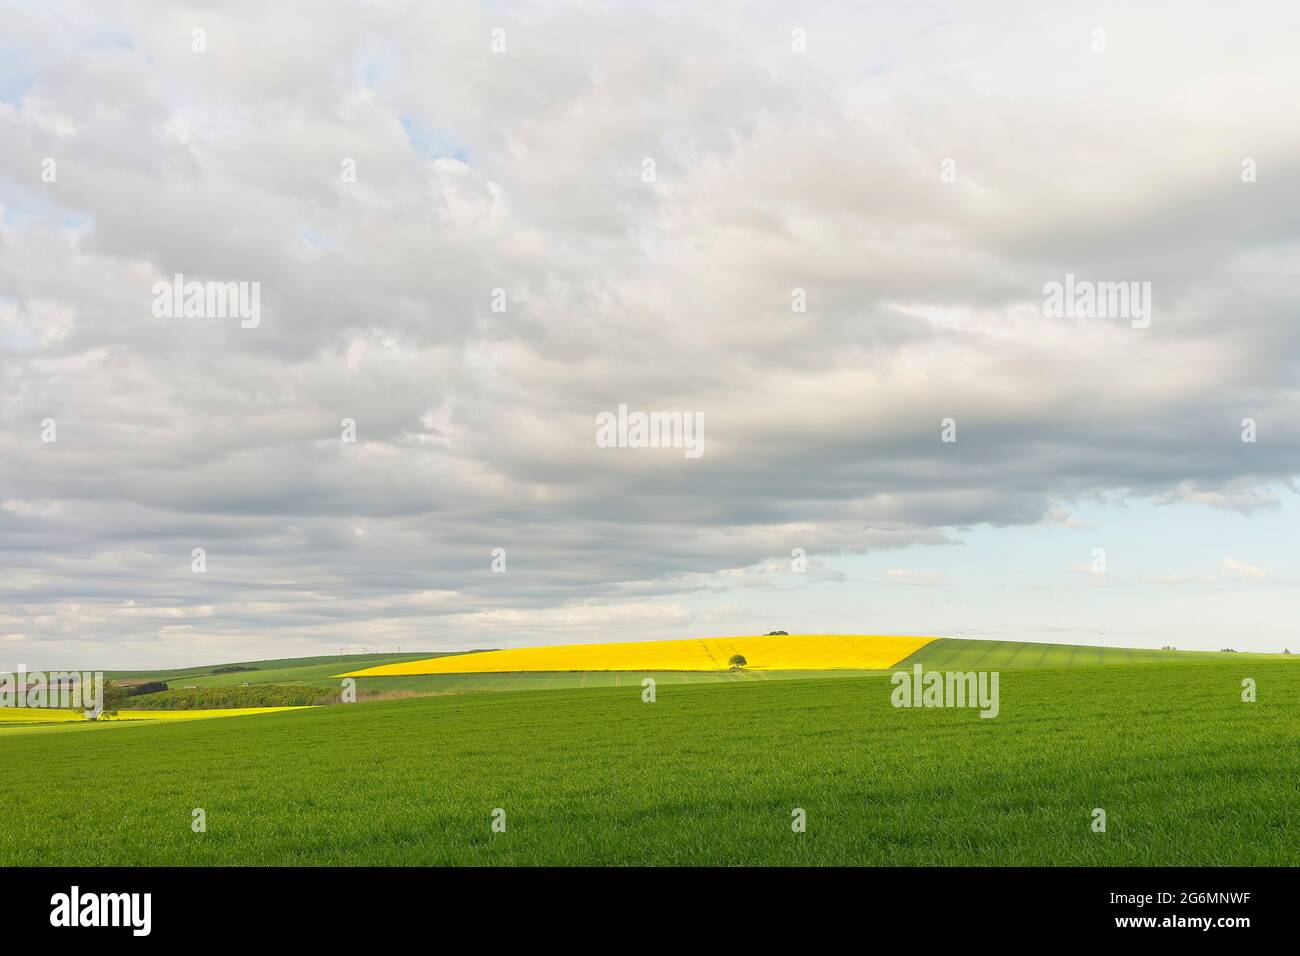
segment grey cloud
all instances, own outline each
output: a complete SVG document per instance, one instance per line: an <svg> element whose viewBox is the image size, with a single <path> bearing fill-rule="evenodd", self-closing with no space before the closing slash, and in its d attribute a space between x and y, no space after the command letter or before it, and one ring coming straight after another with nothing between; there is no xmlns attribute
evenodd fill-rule
<svg viewBox="0 0 1300 956"><path fill-rule="evenodd" d="M791 58L784 19L771 32L684 4L639 11L610 6L339 5L324 17L310 4L195 6L126 4L57 13L21 6L3 14L34 67L33 85L0 107L0 456L0 517L4 653L59 656L101 641L101 658L197 654L279 640L305 648L380 642L456 646L522 640L530 627L608 629L626 604L666 629L690 626L687 611L648 612L646 602L749 586L798 545L814 556L959 542L959 528L1036 524L1067 502L1117 494L1249 511L1265 508L1300 469L1293 405L1296 293L1288 256L1297 238L1300 146L1270 111L1295 64L1265 57L1268 85L1230 110L1206 92L1213 83L1248 85L1226 49L1206 52L1209 15L1167 25L1186 46L1145 47L1150 63L1125 58L1121 37L1152 37L1148 15L1109 9L1113 77L1070 45L1083 41L1022 3L1002 6L1020 34L947 10L866 14L829 4L809 55ZM1043 319L1041 285L1064 274L1154 282L1157 312L1150 330L1108 320ZM226 319L157 320L150 312L152 282L178 272L195 279L260 281L265 319L255 331ZM619 405L704 414L706 455L595 448L595 414ZM1277 26L1234 22L1237 40L1275 51ZM1237 156L1260 153L1260 182L1241 184ZM866 37L870 70L831 32ZM1244 414L1262 422L1256 446L1238 440ZM1190 89L1203 99L1187 112L1159 111ZM189 572L190 547L209 549L208 574ZM939 443L939 421L957 418L958 444ZM489 550L509 552L507 576L488 571ZM489 52L489 30L505 26L509 52ZM44 156L58 158L58 183L39 182ZM358 445L338 441L342 418L357 420ZM208 30L209 53L189 52L193 27ZM958 183L941 183L938 163L957 157ZM39 442L44 417L58 420L57 445ZM808 313L790 312L792 288L808 290ZM639 181L642 158L656 158L658 183ZM357 159L358 183L340 181L343 158ZM494 288L507 290L507 312L491 311Z"/></svg>

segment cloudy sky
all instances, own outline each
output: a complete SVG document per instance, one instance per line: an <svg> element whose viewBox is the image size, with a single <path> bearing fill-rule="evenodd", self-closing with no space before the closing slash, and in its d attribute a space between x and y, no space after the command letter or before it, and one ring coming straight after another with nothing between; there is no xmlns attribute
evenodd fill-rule
<svg viewBox="0 0 1300 956"><path fill-rule="evenodd" d="M180 664L365 649L440 649L765 632L889 633L1216 649L1300 650L1300 427L1296 420L1300 340L1300 7L1293 3L460 3L30 3L0 2L0 667ZM597 446L596 416L619 406L702 418L704 450ZM1151 283L1150 318L1047 315L1044 286L1065 280ZM154 283L258 283L257 327L235 315L159 316Z"/></svg>

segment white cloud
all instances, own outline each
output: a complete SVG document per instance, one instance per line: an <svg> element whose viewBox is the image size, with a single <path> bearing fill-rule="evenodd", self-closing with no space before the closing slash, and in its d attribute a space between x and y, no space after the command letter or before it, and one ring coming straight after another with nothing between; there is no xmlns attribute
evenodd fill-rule
<svg viewBox="0 0 1300 956"><path fill-rule="evenodd" d="M1229 578L1259 581L1267 580L1273 577L1272 572L1230 556L1224 559L1221 565L1221 572Z"/></svg>
<svg viewBox="0 0 1300 956"><path fill-rule="evenodd" d="M887 577L892 581L911 584L934 585L943 583L945 575L942 571L902 569L891 568L886 571Z"/></svg>
<svg viewBox="0 0 1300 956"><path fill-rule="evenodd" d="M1280 2L1226 21L1211 4L1108 10L1110 54L1087 54L1092 18L1013 1L972 12L957 3L865 11L845 2L808 7L809 53L790 57L786 6L524 4L342 5L325 18L307 1L225 4L205 14L209 52L190 51L191 14L153 4L20 6L5 13L6 44L24 50L31 82L0 70L0 559L0 631L25 636L24 654L85 654L92 634L107 659L148 663L162 655L396 641L434 646L523 641L537 620L608 637L705 620L663 613L694 595L780 590L792 547L810 556L804 588L853 587L829 557L961 542L971 527L1078 525L1077 503L1117 495L1257 516L1276 510L1300 467L1293 380L1297 294L1289 270L1300 235L1300 132L1284 122L1300 71L1291 49L1300 11ZM595 448L594 415L619 404L703 413L709 431L703 459ZM1065 274L1154 283L1153 326L1042 318L1041 287ZM150 284L171 274L262 283L263 324L152 317ZM1260 157L1260 182L1241 184L1238 152ZM895 568L885 580L937 584L937 573ZM492 55L486 37L497 24L507 29L509 54ZM490 575L491 548L507 548L510 572ZM1258 443L1238 440L1244 414L1260 421ZM189 572L191 548L208 549L207 576ZM341 419L356 419L358 444L339 442ZM958 442L939 442L939 421L952 416ZM957 159L957 182L941 182L939 161ZM38 178L45 157L58 159L57 182ZM58 421L57 443L39 440L44 418ZM657 182L640 181L642 158L656 159ZM807 291L808 312L790 311L794 287ZM154 620L174 611L186 623L164 630ZM129 594L143 611L112 613Z"/></svg>

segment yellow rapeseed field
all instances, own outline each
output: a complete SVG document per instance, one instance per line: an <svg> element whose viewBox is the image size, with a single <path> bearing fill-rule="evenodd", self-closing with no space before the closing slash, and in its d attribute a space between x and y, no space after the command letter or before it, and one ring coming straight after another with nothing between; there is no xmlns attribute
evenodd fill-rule
<svg viewBox="0 0 1300 956"><path fill-rule="evenodd" d="M922 637L860 635L791 635L781 636L727 637L661 641L610 643L506 649L388 664L350 672L344 677L485 673L533 671L723 671L729 669L728 660L737 653L746 659L745 670L888 669L936 638Z"/></svg>
<svg viewBox="0 0 1300 956"><path fill-rule="evenodd" d="M84 720L82 711L36 707L0 707L0 723L25 723L60 722Z"/></svg>
<svg viewBox="0 0 1300 956"><path fill-rule="evenodd" d="M169 721L239 716L287 711L309 708L296 706L177 710L120 710L115 716L104 719L113 720L162 720Z"/></svg>
<svg viewBox="0 0 1300 956"><path fill-rule="evenodd" d="M299 707L256 707L248 708L185 710L120 710L116 716L102 718L107 721L164 720L170 721L237 716L303 709ZM0 712L0 724L43 723L85 721L84 713L79 710L21 707L1 707Z"/></svg>

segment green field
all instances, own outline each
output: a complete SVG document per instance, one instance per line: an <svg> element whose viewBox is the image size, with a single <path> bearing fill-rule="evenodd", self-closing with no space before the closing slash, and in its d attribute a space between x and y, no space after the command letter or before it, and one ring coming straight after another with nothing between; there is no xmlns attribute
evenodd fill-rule
<svg viewBox="0 0 1300 956"><path fill-rule="evenodd" d="M709 684L796 679L805 680L887 673L882 671L787 670L783 671L700 672L543 672L390 676L357 678L357 687L363 694L397 692L427 694L639 686L644 677L653 677L659 684ZM1122 665L1147 662L1188 662L1242 658L1287 660L1283 655L1247 655L1213 652L1177 651L960 639L938 639L896 666L906 668L919 661L926 667L964 669L1063 667L1086 665ZM416 652L400 654L337 655L241 663L257 669L216 675L210 672L221 665L160 671L108 671L109 678L166 681L174 690L190 684L200 688L269 683L285 685L302 684L336 692L340 686L339 674L364 666L450 655L434 652Z"/></svg>
<svg viewBox="0 0 1300 956"><path fill-rule="evenodd" d="M11 770L0 796L0 863L6 865L225 864L923 864L1246 865L1300 864L1300 671L1292 660L1228 655L1117 666L1006 669L1001 676L1001 714L989 720L968 709L895 709L885 675L679 683L660 679L656 703L642 703L640 685L435 696L187 723L79 724L0 729L0 751ZM1031 657L1042 648L999 649L956 647L966 668L972 655ZM1258 702L1241 701L1242 677L1258 681ZM207 833L191 833L191 809L207 811ZM791 833L791 811L807 812L807 833ZM1106 834L1089 828L1096 806L1108 813ZM494 807L507 813L506 833L490 830Z"/></svg>
<svg viewBox="0 0 1300 956"><path fill-rule="evenodd" d="M897 666L904 668L918 662L927 668L979 669L1000 668L1053 668L1096 665L1107 666L1143 663L1179 663L1242 660L1283 660L1299 659L1289 655L1147 649L1118 647L962 639L940 639L925 646Z"/></svg>
<svg viewBox="0 0 1300 956"><path fill-rule="evenodd" d="M358 690L365 692L462 693L466 692L639 686L645 676L667 684L718 683L796 678L814 678L879 673L871 671L675 672L611 672L605 671L540 673L416 675L356 678ZM109 679L165 681L175 690L190 684L200 688L264 684L292 685L301 684L328 690L338 690L342 681L337 675L362 666L451 655L434 652L419 652L397 655L378 654L316 657L244 662L238 665L257 669L215 675L211 672L223 664L188 669L117 671L106 672Z"/></svg>

